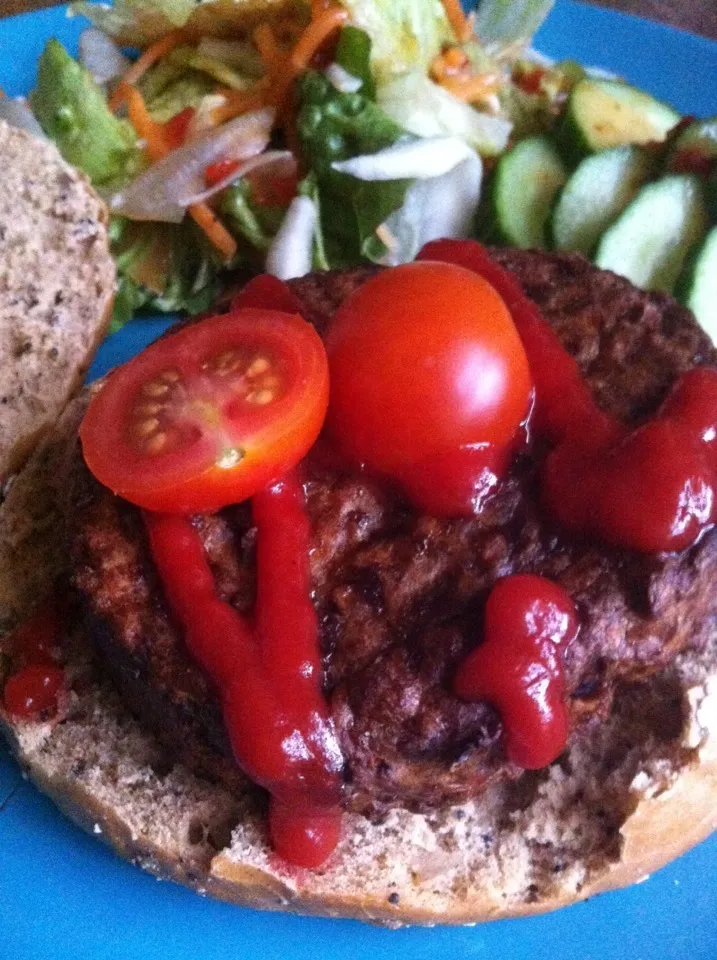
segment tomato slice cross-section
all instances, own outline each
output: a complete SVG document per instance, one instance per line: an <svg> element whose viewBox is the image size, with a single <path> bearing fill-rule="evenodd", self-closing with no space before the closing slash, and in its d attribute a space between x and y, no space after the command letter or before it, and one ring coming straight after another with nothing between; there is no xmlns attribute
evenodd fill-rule
<svg viewBox="0 0 717 960"><path fill-rule="evenodd" d="M249 308L195 322L157 341L112 374L91 403L79 431L85 460L95 477L116 494L146 509L185 513L208 512L245 500L297 464L312 446L324 423L329 393L328 365L323 345L314 328L299 316L273 310Z"/></svg>

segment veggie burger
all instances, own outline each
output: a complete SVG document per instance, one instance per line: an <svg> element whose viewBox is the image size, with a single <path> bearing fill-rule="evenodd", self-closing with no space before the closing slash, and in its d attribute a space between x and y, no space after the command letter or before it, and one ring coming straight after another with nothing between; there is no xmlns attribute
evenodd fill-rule
<svg viewBox="0 0 717 960"><path fill-rule="evenodd" d="M486 247L471 239L432 239L407 264L372 263L282 278L280 239L263 274L236 283L209 315L184 321L75 400L11 485L0 508L0 579L17 595L18 570L38 570L33 593L12 607L0 647L1 729L31 777L75 819L144 867L235 903L400 924L472 921L548 910L641 878L708 834L715 827L716 733L717 353L690 311L663 292L646 292L577 254ZM154 196L124 184L110 194L131 225ZM188 209L212 243L221 238L211 200L193 192ZM136 119L143 114L131 74L114 92ZM237 121L265 146L261 108ZM169 156L148 125L145 149ZM460 29L456 6L444 5Z"/></svg>

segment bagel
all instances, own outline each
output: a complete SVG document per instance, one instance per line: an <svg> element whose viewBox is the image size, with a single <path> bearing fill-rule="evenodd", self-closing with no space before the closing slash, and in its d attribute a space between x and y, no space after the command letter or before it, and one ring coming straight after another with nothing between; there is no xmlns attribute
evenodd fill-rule
<svg viewBox="0 0 717 960"><path fill-rule="evenodd" d="M109 251L108 211L83 174L66 163L52 142L39 139L0 120L0 155L3 160L3 175L0 179L0 412L0 480L7 480L22 464L42 434L49 430L84 380L90 362L109 325L115 290L115 266Z"/></svg>
<svg viewBox="0 0 717 960"><path fill-rule="evenodd" d="M717 633L707 623L704 643L689 646L648 677L617 679L610 708L589 718L563 755L548 768L491 784L476 798L414 812L399 805L345 813L341 841L331 858L314 873L290 867L272 853L266 829L266 797L260 790L236 777L231 784L188 768L131 712L83 627L68 631L64 641L67 690L57 716L49 722L17 720L0 711L0 729L31 779L75 821L144 869L221 899L256 908L359 919L394 926L410 924L464 924L549 911L605 891L639 881L717 829ZM90 393L86 391L68 410L16 480L0 510L0 531L24 526L24 536L16 536L13 564L0 554L0 583L12 584L18 556L30 568L37 557L54 557L54 566L44 565L44 583L36 582L35 599L50 592L57 579L67 577L67 511L39 540L25 521L28 503L57 503L73 458L74 436ZM656 309L672 317L666 328L676 331L676 306L666 296L649 294L650 337L654 343ZM579 258L553 260L553 268L565 276L590 270ZM318 276L304 282L316 286L317 313L335 306ZM618 282L593 271L592 291ZM0 642L0 655L12 656L10 639ZM570 312L578 309L575 297L568 299ZM694 323L682 312L680 323Z"/></svg>

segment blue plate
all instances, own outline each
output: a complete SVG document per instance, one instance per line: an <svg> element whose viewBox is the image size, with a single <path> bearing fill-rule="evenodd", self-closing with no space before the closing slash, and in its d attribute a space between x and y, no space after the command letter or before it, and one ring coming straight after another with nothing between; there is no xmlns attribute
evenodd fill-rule
<svg viewBox="0 0 717 960"><path fill-rule="evenodd" d="M544 917L491 924L477 928L387 931L348 921L327 921L258 913L208 901L172 884L160 883L127 864L65 820L54 807L23 780L16 765L0 750L0 960L198 960L261 958L265 960L409 960L463 960L494 957L519 960L713 960L717 954L717 835L643 884ZM550 56L605 66L687 112L705 116L717 112L717 44L619 14L560 0L535 45ZM36 61L48 37L57 36L74 50L82 25L57 9L0 21L0 86L12 95L26 92L33 85ZM139 321L103 344L92 372L98 375L143 347L165 327L166 320Z"/></svg>

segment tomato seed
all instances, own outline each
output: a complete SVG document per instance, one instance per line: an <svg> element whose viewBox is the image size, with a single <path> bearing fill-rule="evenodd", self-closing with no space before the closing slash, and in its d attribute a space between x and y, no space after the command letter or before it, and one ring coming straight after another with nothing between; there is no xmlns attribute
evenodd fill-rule
<svg viewBox="0 0 717 960"><path fill-rule="evenodd" d="M151 454L159 454L165 446L167 441L167 434L162 432L163 433L158 433L150 437L145 445L147 452Z"/></svg>
<svg viewBox="0 0 717 960"><path fill-rule="evenodd" d="M246 375L249 377L254 377L266 372L270 366L269 362L264 356L256 356L246 371Z"/></svg>
<svg viewBox="0 0 717 960"><path fill-rule="evenodd" d="M151 381L143 385L142 392L147 396L155 398L162 396L169 392L169 385L157 381Z"/></svg>

